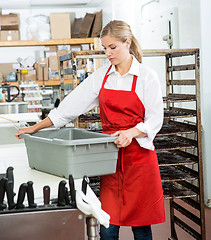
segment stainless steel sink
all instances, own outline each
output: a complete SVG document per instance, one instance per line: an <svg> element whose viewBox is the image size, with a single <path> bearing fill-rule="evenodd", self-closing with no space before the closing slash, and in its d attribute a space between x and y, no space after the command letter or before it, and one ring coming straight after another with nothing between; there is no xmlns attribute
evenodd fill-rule
<svg viewBox="0 0 211 240"><path fill-rule="evenodd" d="M28 111L28 107L27 109L28 103L24 102L7 102L5 103L0 103L0 114L11 114L16 113L14 114L21 113L27 113Z"/></svg>

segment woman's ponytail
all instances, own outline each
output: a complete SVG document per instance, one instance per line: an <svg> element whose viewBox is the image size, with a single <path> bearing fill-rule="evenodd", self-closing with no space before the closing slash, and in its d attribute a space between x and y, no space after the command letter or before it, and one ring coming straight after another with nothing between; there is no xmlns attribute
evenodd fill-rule
<svg viewBox="0 0 211 240"><path fill-rule="evenodd" d="M130 49L130 53L135 56L135 57L141 64L142 60L142 51L140 45L134 35L132 33L132 37Z"/></svg>

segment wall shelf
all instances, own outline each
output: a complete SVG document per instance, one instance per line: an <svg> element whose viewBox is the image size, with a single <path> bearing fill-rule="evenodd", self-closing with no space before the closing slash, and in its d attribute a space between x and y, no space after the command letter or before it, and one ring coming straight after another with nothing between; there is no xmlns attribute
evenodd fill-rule
<svg viewBox="0 0 211 240"><path fill-rule="evenodd" d="M60 80L45 80L44 83L45 86L60 86ZM67 84L73 84L73 80L71 79L65 79L64 82L65 86ZM5 82L6 84L15 86L19 86L19 83L17 82ZM36 81L39 86L43 86L43 80L36 80Z"/></svg>
<svg viewBox="0 0 211 240"><path fill-rule="evenodd" d="M18 47L35 46L44 46L61 45L70 45L87 44L95 44L96 41L98 41L98 38L73 38L71 39L52 39L48 41L43 42L32 40L27 40L9 41L0 41L0 47Z"/></svg>
<svg viewBox="0 0 211 240"><path fill-rule="evenodd" d="M32 40L28 40L8 41L0 41L0 47L26 47L47 46L68 45L78 45L89 44L90 46L90 48L97 49L99 46L99 38L72 38L70 39L52 39L48 41L43 42ZM60 79L56 80L48 80L44 81L44 85L47 86L59 86L62 84L61 83ZM71 79L64 79L64 84L73 84L73 80ZM11 85L17 86L20 84L17 82L5 82L6 84ZM43 80L36 80L39 86L43 86Z"/></svg>

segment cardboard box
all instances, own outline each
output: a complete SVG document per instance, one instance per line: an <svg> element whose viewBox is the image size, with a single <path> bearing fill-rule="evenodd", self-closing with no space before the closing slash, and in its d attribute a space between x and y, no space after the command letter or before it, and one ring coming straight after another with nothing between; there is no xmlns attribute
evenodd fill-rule
<svg viewBox="0 0 211 240"><path fill-rule="evenodd" d="M9 14L7 15L0 15L0 24L1 30L19 30L19 19L17 14Z"/></svg>
<svg viewBox="0 0 211 240"><path fill-rule="evenodd" d="M36 81L36 70L34 69L32 70L17 70L17 80L20 81L27 81L31 80Z"/></svg>
<svg viewBox="0 0 211 240"><path fill-rule="evenodd" d="M4 73L0 72L0 83L3 82L3 74Z"/></svg>
<svg viewBox="0 0 211 240"><path fill-rule="evenodd" d="M19 35L19 31L17 30L9 30L7 31L0 31L0 40L3 41L7 41L14 40L12 41L20 40Z"/></svg>
<svg viewBox="0 0 211 240"><path fill-rule="evenodd" d="M68 51L66 50L57 50L57 56L59 57L68 53Z"/></svg>
<svg viewBox="0 0 211 240"><path fill-rule="evenodd" d="M45 46L44 51L44 57L47 58L51 56L57 56L57 46Z"/></svg>
<svg viewBox="0 0 211 240"><path fill-rule="evenodd" d="M79 122L79 128L89 128L89 123L83 122Z"/></svg>
<svg viewBox="0 0 211 240"><path fill-rule="evenodd" d="M57 46L45 46L44 51L47 52L57 52Z"/></svg>
<svg viewBox="0 0 211 240"><path fill-rule="evenodd" d="M48 58L48 62L50 70L53 72L58 72L59 68L58 61L58 57L56 56L49 56Z"/></svg>
<svg viewBox="0 0 211 240"><path fill-rule="evenodd" d="M49 58L51 56L56 56L57 58L57 52L45 52L44 55L45 58Z"/></svg>
<svg viewBox="0 0 211 240"><path fill-rule="evenodd" d="M95 14L90 13L86 13L86 14L82 22L79 34L79 38L87 38L91 36L91 29L94 21L95 15Z"/></svg>
<svg viewBox="0 0 211 240"><path fill-rule="evenodd" d="M37 70L36 68L37 72L37 80L44 80L48 80L48 59L46 58L39 58L38 60L38 64L36 66ZM44 76L44 79L43 78Z"/></svg>
<svg viewBox="0 0 211 240"><path fill-rule="evenodd" d="M27 81L31 81L29 80L36 81L36 74L32 75L25 75L25 76L24 80Z"/></svg>
<svg viewBox="0 0 211 240"><path fill-rule="evenodd" d="M14 72L13 65L14 63L15 65L14 61L13 63L0 63L0 71L3 75L4 76L8 75L10 72Z"/></svg>
<svg viewBox="0 0 211 240"><path fill-rule="evenodd" d="M58 70L57 72L50 72L50 79L53 80L59 80L60 79Z"/></svg>
<svg viewBox="0 0 211 240"><path fill-rule="evenodd" d="M71 24L70 13L52 13L54 14L50 14L50 18L51 34L51 38L54 39L62 39L71 38Z"/></svg>
<svg viewBox="0 0 211 240"><path fill-rule="evenodd" d="M17 73L17 80L20 81L24 81L27 79L24 77L28 75L28 71L26 70L27 71L18 70Z"/></svg>
<svg viewBox="0 0 211 240"><path fill-rule="evenodd" d="M81 45L79 44L77 45L71 45L71 51L81 51Z"/></svg>
<svg viewBox="0 0 211 240"><path fill-rule="evenodd" d="M79 38L79 35L81 27L83 20L83 18L75 18L73 22L73 24L71 32L71 37L74 38Z"/></svg>
<svg viewBox="0 0 211 240"><path fill-rule="evenodd" d="M57 50L65 50L70 51L70 45L68 44L69 45L66 44L64 45L59 45L57 46Z"/></svg>
<svg viewBox="0 0 211 240"><path fill-rule="evenodd" d="M44 52L43 50L35 50L34 52L36 61L40 58L44 58L45 57Z"/></svg>
<svg viewBox="0 0 211 240"><path fill-rule="evenodd" d="M99 37L100 35L100 34L102 27L102 10L96 13L92 29L91 33L91 37L93 38L95 37Z"/></svg>
<svg viewBox="0 0 211 240"><path fill-rule="evenodd" d="M81 47L82 51L89 51L90 49L90 45L88 44L81 44Z"/></svg>

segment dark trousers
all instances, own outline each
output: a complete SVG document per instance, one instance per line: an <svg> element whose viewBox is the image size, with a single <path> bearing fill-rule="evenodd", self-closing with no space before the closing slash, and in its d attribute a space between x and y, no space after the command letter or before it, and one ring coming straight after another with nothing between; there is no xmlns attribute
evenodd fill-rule
<svg viewBox="0 0 211 240"><path fill-rule="evenodd" d="M100 234L101 240L118 240L119 238L119 230L120 226L110 224L109 228L105 228L105 227L101 225L100 228ZM152 240L152 236L151 225L147 225L149 226L132 227L132 231L134 236L134 240Z"/></svg>

